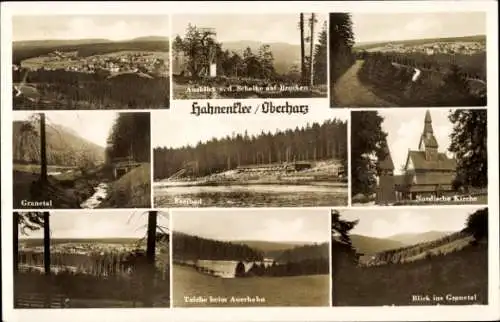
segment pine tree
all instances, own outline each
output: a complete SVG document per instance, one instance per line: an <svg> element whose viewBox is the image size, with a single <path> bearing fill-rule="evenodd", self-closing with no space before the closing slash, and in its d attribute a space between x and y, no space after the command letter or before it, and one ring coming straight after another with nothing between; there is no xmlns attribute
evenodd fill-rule
<svg viewBox="0 0 500 322"><path fill-rule="evenodd" d="M383 160L386 156L386 152L385 148L387 134L383 131L381 125L384 119L375 111L361 111L357 112L352 112L351 117L351 186L353 196L360 193L367 195L373 193L376 187L376 180L378 160Z"/></svg>
<svg viewBox="0 0 500 322"><path fill-rule="evenodd" d="M347 267L341 262L347 258L353 261L353 263L357 263L356 251L353 246L349 233L358 223L358 220L351 221L345 220L340 218L340 213L336 210L332 210L331 213L332 250L331 258L332 262L332 301L333 305L337 305L337 293L339 289L339 284L342 279L342 274L346 273L342 267Z"/></svg>
<svg viewBox="0 0 500 322"><path fill-rule="evenodd" d="M327 35L326 20L323 27L323 28L319 35L318 42L315 47L314 58L314 84L327 84L327 45L328 47L327 39Z"/></svg>
<svg viewBox="0 0 500 322"><path fill-rule="evenodd" d="M329 33L330 61L330 82L333 83L352 65L353 61L352 52L352 48L354 44L354 34L352 28L353 24L349 13L330 13L329 18L330 18Z"/></svg>

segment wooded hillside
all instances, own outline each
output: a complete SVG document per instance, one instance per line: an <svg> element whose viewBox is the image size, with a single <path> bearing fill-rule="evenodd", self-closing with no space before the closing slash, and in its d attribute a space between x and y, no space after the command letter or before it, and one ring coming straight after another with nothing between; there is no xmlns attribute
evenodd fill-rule
<svg viewBox="0 0 500 322"><path fill-rule="evenodd" d="M173 254L174 258L183 259L223 260L252 261L259 261L263 259L263 254L260 252L246 245L230 242L214 240L186 234L178 232L173 232Z"/></svg>
<svg viewBox="0 0 500 322"><path fill-rule="evenodd" d="M88 141L81 137L73 131L60 125L52 124L46 126L47 158L48 165L69 166L80 166L89 163L95 164L104 162L104 147L98 145ZM13 121L13 157L14 163L23 164L40 164L40 151L39 122L23 121Z"/></svg>

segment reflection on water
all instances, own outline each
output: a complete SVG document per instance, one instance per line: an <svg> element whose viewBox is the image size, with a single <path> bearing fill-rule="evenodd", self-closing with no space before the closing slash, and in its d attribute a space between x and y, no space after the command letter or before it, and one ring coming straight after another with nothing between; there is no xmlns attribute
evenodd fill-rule
<svg viewBox="0 0 500 322"><path fill-rule="evenodd" d="M180 187L155 187L154 191L155 197L155 206L164 207L261 207L278 206L282 207L301 206L340 206L347 205L347 187L311 185L233 185L229 186L202 186Z"/></svg>

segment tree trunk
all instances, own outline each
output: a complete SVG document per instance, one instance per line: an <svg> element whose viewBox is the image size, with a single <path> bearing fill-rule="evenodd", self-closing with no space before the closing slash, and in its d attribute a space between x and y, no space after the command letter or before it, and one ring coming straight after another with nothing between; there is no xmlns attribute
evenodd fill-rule
<svg viewBox="0 0 500 322"><path fill-rule="evenodd" d="M48 212L44 212L43 214L43 218L44 240L44 268L46 276L51 274L50 268L51 266L51 256L50 251L51 253L50 244L51 244L50 239L50 213Z"/></svg>
<svg viewBox="0 0 500 322"><path fill-rule="evenodd" d="M157 211L149 211L148 217L147 238L146 263L147 262L146 272L144 282L144 307L153 307L153 288L154 284L155 262L156 238L157 216Z"/></svg>
<svg viewBox="0 0 500 322"><path fill-rule="evenodd" d="M300 13L300 23L301 51L301 81L303 85L305 81L306 70L305 72L305 54L304 35L304 14L302 13Z"/></svg>
<svg viewBox="0 0 500 322"><path fill-rule="evenodd" d="M14 212L13 221L13 263L14 277L15 277L18 271L19 257L19 214L20 213Z"/></svg>
<svg viewBox="0 0 500 322"><path fill-rule="evenodd" d="M46 286L45 290L46 294L45 300L46 300L45 307L51 307L52 290L51 275L51 254L50 243L51 245L50 238L50 212L43 212L43 220L44 240L43 244L44 250L44 268L45 274Z"/></svg>
<svg viewBox="0 0 500 322"><path fill-rule="evenodd" d="M314 30L315 18L315 14L313 13L311 14L310 31L310 89L312 89L314 82L314 75L313 71L314 59L313 55L314 43Z"/></svg>
<svg viewBox="0 0 500 322"><path fill-rule="evenodd" d="M41 163L41 170L40 174L41 176L40 178L42 183L46 183L47 181L47 163L46 142L46 134L45 115L44 113L40 113L40 145L41 157L40 155Z"/></svg>

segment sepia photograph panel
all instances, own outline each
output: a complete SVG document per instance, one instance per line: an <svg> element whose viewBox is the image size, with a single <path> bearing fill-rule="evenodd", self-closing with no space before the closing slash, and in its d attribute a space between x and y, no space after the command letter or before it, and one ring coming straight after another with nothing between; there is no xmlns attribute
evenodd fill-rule
<svg viewBox="0 0 500 322"><path fill-rule="evenodd" d="M346 206L348 201L347 166L347 111L339 111L328 116L320 115L308 118L301 117L273 119L247 118L233 119L229 122L223 119L189 119L190 127L181 126L186 119L154 116L152 125L153 137L153 173L154 179L153 190L155 207L285 207Z"/></svg>
<svg viewBox="0 0 500 322"><path fill-rule="evenodd" d="M329 37L330 83L331 107L417 107L486 106L487 100L486 69L486 12L469 12L399 13L330 13Z"/></svg>
<svg viewBox="0 0 500 322"><path fill-rule="evenodd" d="M47 212L14 212L14 308L99 308L170 307L170 248L169 213L155 211L132 211L128 210L108 212L97 211L87 212L70 212L58 210Z"/></svg>
<svg viewBox="0 0 500 322"><path fill-rule="evenodd" d="M432 208L419 209L413 208L404 208L332 210L332 298L333 306L374 306L443 305L488 305L488 207Z"/></svg>
<svg viewBox="0 0 500 322"><path fill-rule="evenodd" d="M165 15L69 15L41 16L13 16L12 66L13 72L13 110L75 110L118 109L148 109L169 108L170 82L169 59L169 17Z"/></svg>
<svg viewBox="0 0 500 322"><path fill-rule="evenodd" d="M256 98L298 98L327 97L328 90L327 81L327 16L323 14L307 13L287 14L176 15L173 19L172 28L172 57L173 91L174 99Z"/></svg>
<svg viewBox="0 0 500 322"><path fill-rule="evenodd" d="M399 110L391 109L375 111L351 111L351 200L353 206L372 205L403 205L488 204L487 109L435 109L431 110L421 109L409 109Z"/></svg>
<svg viewBox="0 0 500 322"><path fill-rule="evenodd" d="M151 177L150 112L120 112L102 111L97 115L91 112L54 111L42 113L20 112L13 113L13 209L20 209L141 208L151 208Z"/></svg>
<svg viewBox="0 0 500 322"><path fill-rule="evenodd" d="M330 297L329 268L329 211L315 209L299 210L268 209L264 210L247 209L243 210L202 211L201 210L173 211L175 225L172 242L173 252L173 307L191 307L266 306L270 307L291 306L329 306Z"/></svg>

